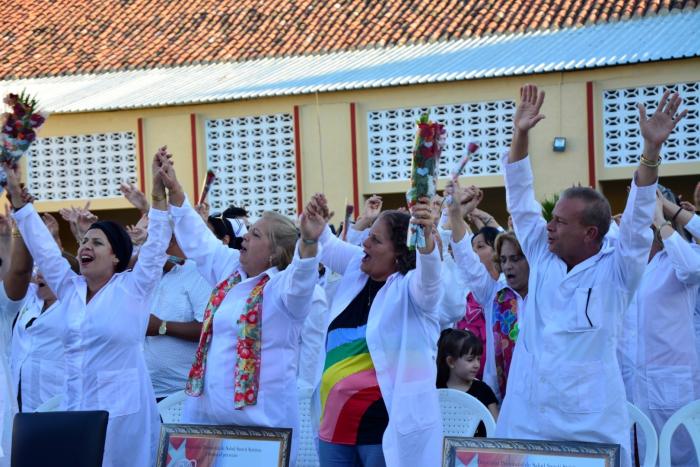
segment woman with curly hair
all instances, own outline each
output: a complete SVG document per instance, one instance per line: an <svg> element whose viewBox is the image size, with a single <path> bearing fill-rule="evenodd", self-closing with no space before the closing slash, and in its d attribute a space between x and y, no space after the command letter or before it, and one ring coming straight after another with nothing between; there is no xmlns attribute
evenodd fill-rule
<svg viewBox="0 0 700 467"><path fill-rule="evenodd" d="M374 223L361 248L336 239L327 228L321 238L321 261L327 267L343 276L331 306L327 330L324 366L320 386L315 399L315 409L320 411L319 450L321 466L372 466L439 465L441 456L442 428L435 378L436 344L439 334L437 305L442 295L440 254L431 235L426 237L426 248L415 252L408 249L406 243L409 221L418 224L431 231L433 222L428 199L424 198L412 209L412 216L396 211L384 211ZM327 219L328 209L323 195L316 195L306 208L307 213Z"/></svg>

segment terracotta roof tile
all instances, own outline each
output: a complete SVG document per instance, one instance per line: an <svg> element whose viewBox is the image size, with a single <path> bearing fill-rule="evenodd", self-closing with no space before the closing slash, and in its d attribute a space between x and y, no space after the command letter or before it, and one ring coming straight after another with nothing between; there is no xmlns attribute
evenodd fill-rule
<svg viewBox="0 0 700 467"><path fill-rule="evenodd" d="M41 2L29 2L21 9L14 8L11 1L0 7L0 41L4 55L0 68L1 78L54 75L252 59L267 56L294 55L398 44L452 39L590 24L687 8L697 8L697 0L341 0L191 0L187 1L157 0L48 0Z"/></svg>

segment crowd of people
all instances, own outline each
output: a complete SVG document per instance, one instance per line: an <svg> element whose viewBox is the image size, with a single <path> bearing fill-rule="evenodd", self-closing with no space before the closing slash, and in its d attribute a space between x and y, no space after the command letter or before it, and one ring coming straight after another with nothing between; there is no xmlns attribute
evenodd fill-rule
<svg viewBox="0 0 700 467"><path fill-rule="evenodd" d="M12 417L17 411L31 412L57 396L63 410L107 410L109 415L103 466L154 466L160 423L156 402L185 390L182 423L292 428L291 466L295 463L299 426L297 387L313 388L312 416L321 466L439 466L444 438L437 389L448 388L465 392L480 400L497 421L496 438L585 441L620 444L622 466L630 466L645 445L631 436L626 400L648 414L658 431L676 410L700 396L700 313L698 299L700 279L700 183L693 203L682 201L657 183L662 146L686 112L679 112L681 97L666 92L652 114L639 105L639 127L645 143L623 213L614 217L606 197L592 188L577 186L563 190L549 220L535 197L528 142L529 134L542 118L543 92L533 85L524 85L513 120L512 146L502 160L509 220L506 230L480 208L483 191L451 179L442 197L422 198L409 209L384 210L381 197L369 196L359 218L338 235L330 224L332 213L324 194L313 195L297 222L269 210L251 225L244 209L232 207L220 214L210 214L206 202L193 206L182 189L165 146L153 156L151 200L129 183L122 186L123 194L143 215L134 227L99 219L86 207L61 210L79 244L76 254L63 250L55 217L38 214L15 166L4 165L11 211L0 217L0 252L2 259L0 303L2 358L0 465L9 465ZM689 435L681 431L673 438L673 465L698 465ZM412 223L427 231L424 248L410 249L406 240ZM486 436L482 425L474 435Z"/></svg>

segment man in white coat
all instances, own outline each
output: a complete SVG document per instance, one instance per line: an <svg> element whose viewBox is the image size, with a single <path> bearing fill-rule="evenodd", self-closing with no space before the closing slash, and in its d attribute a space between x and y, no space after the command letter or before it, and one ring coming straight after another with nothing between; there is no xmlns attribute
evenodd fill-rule
<svg viewBox="0 0 700 467"><path fill-rule="evenodd" d="M530 265L529 294L520 334L512 362L507 393L497 425L496 437L550 440L569 440L620 444L622 466L629 465L629 429L624 385L618 368L616 352L618 323L641 279L652 241L651 223L655 207L655 196L660 147L685 113L676 114L681 97L664 95L655 113L648 120L644 107L640 106L640 127L644 140L644 150L631 187L616 243L602 243L611 220L610 205L603 195L590 188L572 187L563 192L553 211L553 219L548 223L542 218L540 205L535 199L532 173L528 156L528 133L544 116L539 112L545 95L533 85L525 85L521 90L521 99L514 117L511 149L504 167L508 209L512 217L515 230Z"/></svg>

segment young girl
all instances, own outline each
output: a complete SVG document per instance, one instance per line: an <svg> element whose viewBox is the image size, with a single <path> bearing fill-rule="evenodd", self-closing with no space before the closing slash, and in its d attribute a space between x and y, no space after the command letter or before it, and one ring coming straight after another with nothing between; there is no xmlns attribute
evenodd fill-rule
<svg viewBox="0 0 700 467"><path fill-rule="evenodd" d="M470 331L455 329L444 329L441 334L438 343L437 368L437 388L448 388L463 391L474 397L485 405L496 421L499 413L498 401L492 389L485 383L475 378L480 368L480 359L483 353L483 346L480 340ZM485 426L481 422L475 433L474 437L486 437Z"/></svg>

